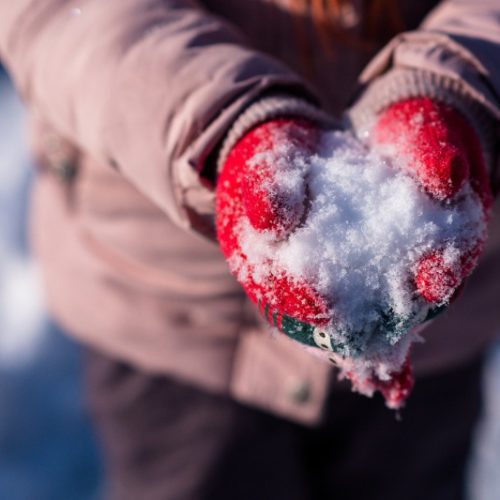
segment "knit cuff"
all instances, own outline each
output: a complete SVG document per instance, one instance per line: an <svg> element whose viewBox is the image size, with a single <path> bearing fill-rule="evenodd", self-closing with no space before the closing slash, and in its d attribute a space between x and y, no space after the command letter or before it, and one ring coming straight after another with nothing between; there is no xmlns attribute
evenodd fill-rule
<svg viewBox="0 0 500 500"><path fill-rule="evenodd" d="M353 128L360 137L370 130L381 111L394 103L408 98L426 96L454 107L464 115L475 130L481 142L486 164L491 175L494 164L496 142L495 137L495 120L485 107L474 98L459 81L429 72L405 69L393 69L375 80L369 85L355 104L346 114L345 118L349 126Z"/></svg>
<svg viewBox="0 0 500 500"><path fill-rule="evenodd" d="M253 128L261 123L278 118L287 117L292 117L306 119L317 123L319 127L325 128L338 126L338 123L331 117L306 100L287 95L272 95L274 96L264 97L251 104L238 118L234 123L228 132L219 153L217 163L217 171L219 172L227 158L231 150L241 138Z"/></svg>

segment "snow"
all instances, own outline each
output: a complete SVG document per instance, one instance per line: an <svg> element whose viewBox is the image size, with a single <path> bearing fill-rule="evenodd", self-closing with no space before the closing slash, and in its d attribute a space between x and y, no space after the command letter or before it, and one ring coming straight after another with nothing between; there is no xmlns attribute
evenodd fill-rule
<svg viewBox="0 0 500 500"><path fill-rule="evenodd" d="M317 155L290 154L289 145L274 146L272 150L257 153L251 163L277 164L277 174L270 189L279 189L279 196L286 196L291 206L297 207L305 197L304 184L308 191L307 212L293 216L303 221L285 238L277 237L275 230L258 230L243 216L237 229L244 260L237 255L229 264L243 283L250 276L255 283L265 286L267 280L285 273L296 281L311 284L328 301L330 322L320 328L329 335L337 362L350 371L368 372L373 369L380 380L387 380L391 371L397 370L404 361L411 342L417 340L417 335L403 336L423 322L434 306L416 292L414 277L420 260L437 249L442 250L444 261L452 268L459 268L461 256L484 237L486 228L480 200L467 183L452 200L444 203L429 196L416 181L386 157L370 150L348 133L336 131L324 134Z"/></svg>
<svg viewBox="0 0 500 500"><path fill-rule="evenodd" d="M4 367L22 366L35 357L42 341L41 332L37 327L44 320L44 309L37 269L28 252L23 227L26 214L26 204L25 199L30 181L29 169L30 159L22 137L24 136L24 115L22 105L14 95L8 81L0 78L0 107L2 114L0 121L0 135L3 147L0 157L0 330L0 364Z"/></svg>
<svg viewBox="0 0 500 500"><path fill-rule="evenodd" d="M27 203L32 175L32 165L24 140L24 109L0 67L0 198L0 498L10 500L92 500L100 497L101 464L93 434L84 406L81 383L81 359L79 347L63 335L59 328L47 317L39 277L39 271L29 252L26 235Z"/></svg>
<svg viewBox="0 0 500 500"><path fill-rule="evenodd" d="M25 365L36 357L43 340L37 327L44 318L44 311L42 295L37 266L32 262L23 257L13 255L2 260L3 267L0 294L1 313L0 320L0 331L4 333L0 338L0 363L4 368L8 367L12 368Z"/></svg>
<svg viewBox="0 0 500 500"><path fill-rule="evenodd" d="M469 469L468 494L468 500L498 500L500 496L500 479L499 475L500 467L500 343L491 351L485 371L484 384L484 396L485 400L482 418L476 434Z"/></svg>

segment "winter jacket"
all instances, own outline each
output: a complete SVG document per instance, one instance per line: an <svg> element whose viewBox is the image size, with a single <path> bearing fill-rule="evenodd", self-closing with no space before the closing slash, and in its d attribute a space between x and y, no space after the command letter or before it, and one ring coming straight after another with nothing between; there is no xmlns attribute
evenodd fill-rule
<svg viewBox="0 0 500 500"><path fill-rule="evenodd" d="M213 237L214 189L200 173L212 161L237 116L263 96L277 93L299 96L337 115L347 108L359 84L368 85L395 69L415 69L452 83L491 116L497 136L500 113L500 2L496 0L445 1L420 24L436 2L403 2L407 31L395 37L359 75L374 53L338 40L330 57L326 54L307 17L293 16L293 2L256 0L71 0L0 2L0 57L5 61L30 111L34 152L40 165L32 205L32 234L35 251L42 265L49 307L60 323L83 342L152 373L162 373L303 423L317 422L334 375L331 368L282 335L270 335L230 273ZM427 341L416 348L413 354L417 374L436 372L461 363L483 350L500 327L497 298L500 291L500 219L492 220L489 247L461 298L423 333ZM361 4L340 18L352 31L358 29ZM308 69L302 64L301 48L309 46L311 57ZM498 156L494 152L491 167L494 175Z"/></svg>

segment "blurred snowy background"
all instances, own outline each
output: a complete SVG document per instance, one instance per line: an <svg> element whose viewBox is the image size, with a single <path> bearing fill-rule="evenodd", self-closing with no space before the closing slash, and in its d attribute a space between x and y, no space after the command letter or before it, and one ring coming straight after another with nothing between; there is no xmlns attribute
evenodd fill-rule
<svg viewBox="0 0 500 500"><path fill-rule="evenodd" d="M24 121L23 108L0 68L0 500L98 500L102 475L97 448L84 407L81 372L81 354L79 348L64 336L46 316L36 268L31 260L26 241L26 208L32 175L30 160L25 147L23 127ZM492 351L485 377L487 398L484 418L478 429L475 448L470 467L470 500L500 500L500 346Z"/></svg>
<svg viewBox="0 0 500 500"><path fill-rule="evenodd" d="M101 471L97 449L89 422L84 409L79 348L65 337L46 316L36 268L29 254L26 238L26 218L28 194L32 176L30 160L24 142L24 118L22 106L13 91L5 74L0 67L0 500L98 500Z"/></svg>
<svg viewBox="0 0 500 500"><path fill-rule="evenodd" d="M470 464L469 483L469 500L500 500L500 344L491 351L489 362L486 368L484 380L486 398L483 418L476 432L476 441Z"/></svg>

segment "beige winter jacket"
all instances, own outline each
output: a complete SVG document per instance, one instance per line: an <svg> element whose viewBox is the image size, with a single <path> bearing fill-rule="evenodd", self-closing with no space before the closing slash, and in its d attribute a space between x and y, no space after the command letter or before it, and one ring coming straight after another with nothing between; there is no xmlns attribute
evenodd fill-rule
<svg viewBox="0 0 500 500"><path fill-rule="evenodd" d="M213 392L228 393L239 400L305 423L317 422L331 380L331 369L282 335L270 335L231 275L216 243L207 236L213 231L214 193L199 174L241 112L265 94L288 93L322 103L322 108L338 115L345 110L354 91L356 79L372 55L338 42L330 59L323 54L310 26L302 30L315 55L308 81L302 77L297 32L287 0L14 0L0 1L0 53L30 109L34 130L34 148L41 164L32 204L34 246L43 267L49 305L56 318L81 341L152 372L168 374ZM500 113L500 0L446 1L416 28L435 2L408 0L403 7L408 28L417 30L397 36L361 75L366 85L395 68L422 70L450 83L490 115L497 138ZM425 331L426 343L415 348L414 361L420 375L460 364L486 347L500 327L500 220L492 221L490 244L463 297ZM343 23L356 31L360 13L357 9L344 12Z"/></svg>

